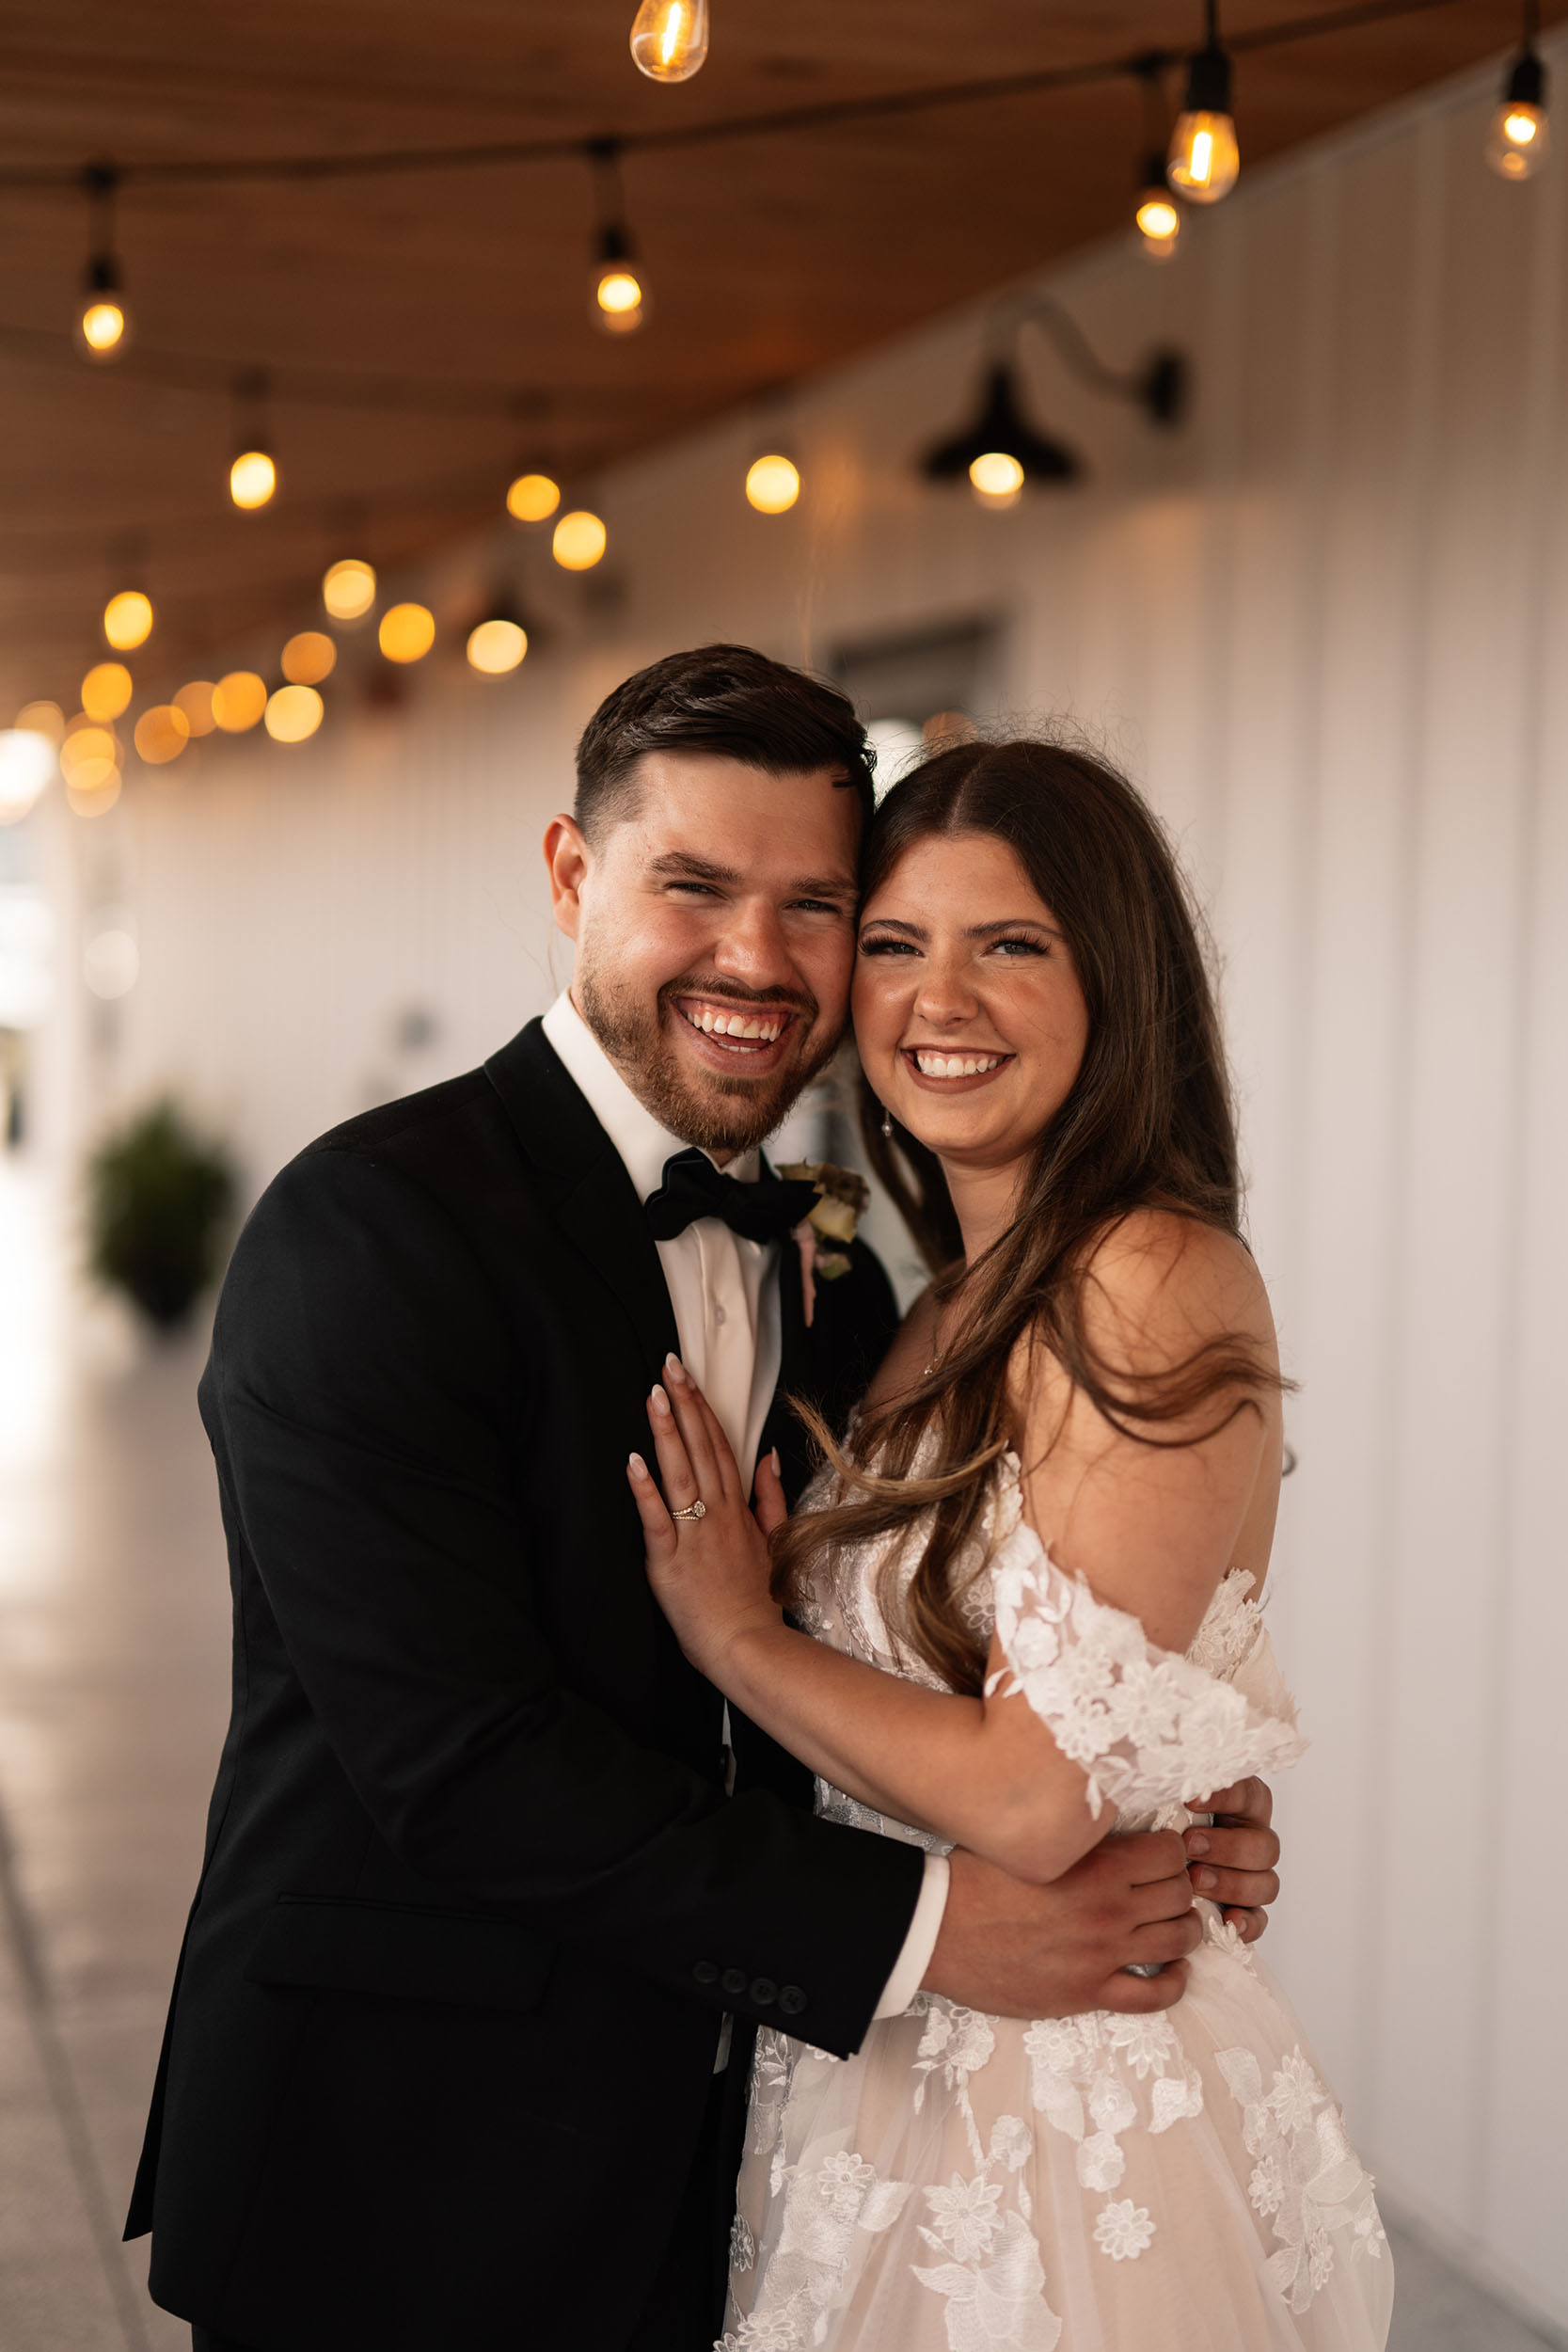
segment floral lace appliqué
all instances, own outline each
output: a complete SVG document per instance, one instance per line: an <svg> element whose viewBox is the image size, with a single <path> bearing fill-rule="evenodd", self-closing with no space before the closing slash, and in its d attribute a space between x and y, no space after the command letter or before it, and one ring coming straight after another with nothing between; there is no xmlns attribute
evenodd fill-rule
<svg viewBox="0 0 1568 2352"><path fill-rule="evenodd" d="M1297 2046L1274 2072L1271 2089L1264 2093L1259 2058L1244 2047L1216 2052L1217 2064L1242 2109L1243 2142L1256 2162L1247 2189L1254 2210L1270 2221L1278 2249L1268 2261L1269 2275L1293 2312L1303 2312L1331 2275L1335 2260L1334 2233L1348 2231L1350 2254L1381 2259L1386 2241L1376 2209L1371 2177L1363 2169L1346 2137L1342 2114Z"/></svg>

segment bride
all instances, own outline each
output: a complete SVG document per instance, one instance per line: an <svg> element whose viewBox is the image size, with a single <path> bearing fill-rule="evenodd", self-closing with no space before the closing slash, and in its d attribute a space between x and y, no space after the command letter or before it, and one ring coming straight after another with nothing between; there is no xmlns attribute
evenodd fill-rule
<svg viewBox="0 0 1568 2352"><path fill-rule="evenodd" d="M786 1519L774 1460L760 1466L753 1516L716 1417L674 1359L649 1406L663 1495L638 1456L629 1469L656 1592L692 1663L818 1775L818 1810L941 1851L958 1844L1034 1882L1067 1871L1110 1827L1185 1826L1203 1793L1292 1760L1303 1744L1259 1616L1282 1471L1281 1387L1265 1289L1243 1241L1232 1115L1213 1000L1180 876L1156 822L1127 782L1081 752L1022 740L942 752L887 795L870 834L853 1003L873 1155L935 1268L848 1433L816 1432L827 1460L800 1512ZM778 2030L759 2037L732 2251L727 2352L1338 2352L1385 2344L1393 2279L1371 2187L1290 2007L1235 1929L1199 1898L1206 1931L1174 2010L1035 2021L980 2015L926 1992L840 2061Z"/></svg>

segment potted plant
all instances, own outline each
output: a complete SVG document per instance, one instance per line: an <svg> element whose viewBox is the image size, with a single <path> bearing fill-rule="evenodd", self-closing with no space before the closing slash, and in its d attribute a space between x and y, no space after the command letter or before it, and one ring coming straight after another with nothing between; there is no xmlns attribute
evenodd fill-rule
<svg viewBox="0 0 1568 2352"><path fill-rule="evenodd" d="M87 1167L89 1265L98 1279L123 1291L160 1331L173 1331L187 1321L196 1303L217 1270L236 1192L234 1171L223 1149L197 1135L171 1100L161 1101L140 1113L98 1147Z"/></svg>

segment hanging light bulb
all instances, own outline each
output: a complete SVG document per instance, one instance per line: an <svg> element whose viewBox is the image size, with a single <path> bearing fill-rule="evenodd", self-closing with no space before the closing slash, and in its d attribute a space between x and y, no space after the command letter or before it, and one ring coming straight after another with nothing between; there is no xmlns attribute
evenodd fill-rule
<svg viewBox="0 0 1568 2352"><path fill-rule="evenodd" d="M590 569L601 560L607 546L607 530L602 518L589 510L575 510L560 517L552 535L552 553L557 564L566 570L579 571Z"/></svg>
<svg viewBox="0 0 1568 2352"><path fill-rule="evenodd" d="M536 470L519 474L509 485L505 501L508 513L516 520L527 523L537 523L547 519L560 508L561 485L549 475Z"/></svg>
<svg viewBox="0 0 1568 2352"><path fill-rule="evenodd" d="M1218 39L1216 0L1206 0L1206 43L1190 60L1182 109L1174 127L1166 166L1167 183L1194 203L1216 202L1230 191L1238 177L1240 157L1231 108L1231 62Z"/></svg>
<svg viewBox="0 0 1568 2352"><path fill-rule="evenodd" d="M626 219L619 167L619 143L613 139L591 141L588 151L595 178L600 217L591 269L589 315L599 331L618 338L634 333L644 325L650 309L646 275L637 263L634 246Z"/></svg>
<svg viewBox="0 0 1568 2352"><path fill-rule="evenodd" d="M83 289L74 322L74 337L81 354L94 364L111 363L121 356L133 340L133 319L123 293L119 264L114 247L113 210L119 174L111 167L97 164L87 168L82 180L93 210L92 248L84 272Z"/></svg>
<svg viewBox="0 0 1568 2352"><path fill-rule="evenodd" d="M142 591L134 589L120 592L110 597L104 609L103 619L103 635L108 644L117 651L132 651L142 644L152 631L154 614L150 600Z"/></svg>
<svg viewBox="0 0 1568 2352"><path fill-rule="evenodd" d="M773 452L760 455L752 463L745 479L745 494L750 504L758 512L770 516L784 513L796 504L800 491L800 477L795 463L786 455Z"/></svg>
<svg viewBox="0 0 1568 2352"><path fill-rule="evenodd" d="M323 602L330 617L339 622L351 622L363 618L374 604L377 592L376 575L372 564L357 559L344 559L330 565L324 577L322 588Z"/></svg>
<svg viewBox="0 0 1568 2352"><path fill-rule="evenodd" d="M689 79L701 70L708 53L708 0L642 0L632 24L629 42L632 57L642 73L661 83L679 83Z"/></svg>
<svg viewBox="0 0 1568 2352"><path fill-rule="evenodd" d="M1485 151L1487 162L1501 178L1517 181L1531 177L1549 159L1550 136L1546 104L1546 72L1535 47L1539 10L1532 0L1526 0L1522 45L1511 67L1501 101L1492 119Z"/></svg>
<svg viewBox="0 0 1568 2352"><path fill-rule="evenodd" d="M1174 256L1180 229L1180 212L1162 181L1147 183L1140 193L1134 215L1146 258L1155 262L1164 262Z"/></svg>
<svg viewBox="0 0 1568 2352"><path fill-rule="evenodd" d="M243 511L253 512L264 507L276 493L278 479L276 462L271 453L265 421L267 380L262 369L243 372L234 384L237 411L236 453L230 468L229 485L232 504Z"/></svg>

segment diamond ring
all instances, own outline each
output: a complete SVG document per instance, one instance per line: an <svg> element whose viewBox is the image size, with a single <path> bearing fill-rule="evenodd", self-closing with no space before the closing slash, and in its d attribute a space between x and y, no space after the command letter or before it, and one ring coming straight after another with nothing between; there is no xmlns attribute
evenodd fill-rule
<svg viewBox="0 0 1568 2352"><path fill-rule="evenodd" d="M674 1520L697 1520L705 1517L705 1504L699 1499L689 1506L672 1511L671 1516Z"/></svg>

